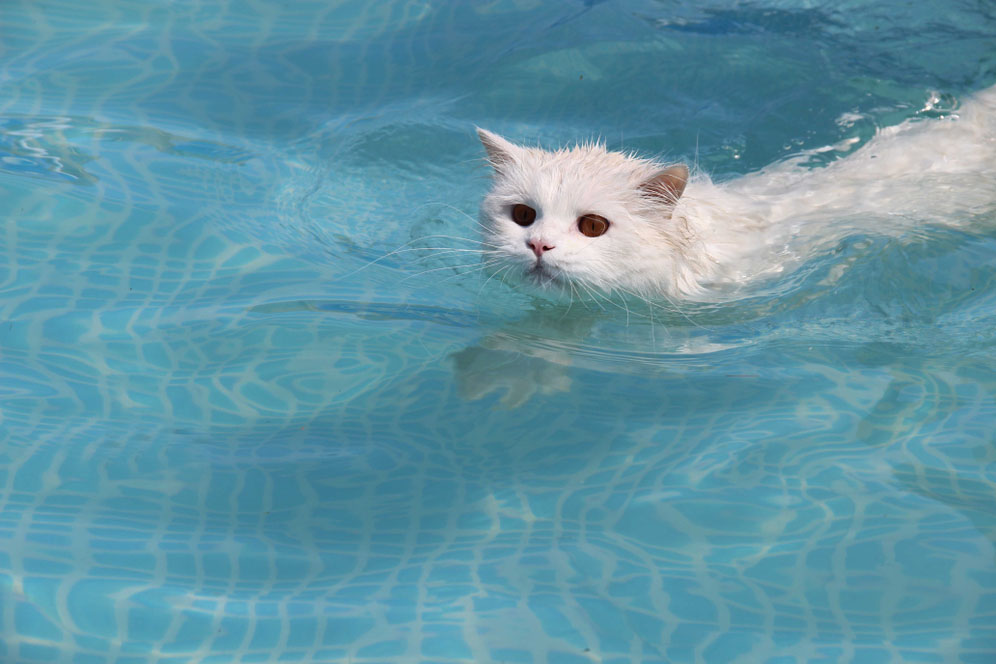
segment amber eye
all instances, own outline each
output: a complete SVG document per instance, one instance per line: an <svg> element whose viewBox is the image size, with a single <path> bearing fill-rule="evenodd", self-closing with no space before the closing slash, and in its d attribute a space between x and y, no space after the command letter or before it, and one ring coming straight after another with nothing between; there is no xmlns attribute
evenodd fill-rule
<svg viewBox="0 0 996 664"><path fill-rule="evenodd" d="M593 214L587 214L578 218L577 222L579 230L586 236L591 237L597 237L602 235L608 230L610 223L607 219L601 216Z"/></svg>
<svg viewBox="0 0 996 664"><path fill-rule="evenodd" d="M528 226L534 222L536 217L536 211L532 208L523 204L517 204L512 207L511 215L514 222L521 226Z"/></svg>

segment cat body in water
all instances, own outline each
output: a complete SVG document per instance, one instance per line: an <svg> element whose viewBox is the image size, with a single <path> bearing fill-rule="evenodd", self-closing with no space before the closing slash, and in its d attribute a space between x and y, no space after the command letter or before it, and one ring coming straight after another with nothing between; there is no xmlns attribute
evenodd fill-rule
<svg viewBox="0 0 996 664"><path fill-rule="evenodd" d="M804 157L783 161L720 185L702 174L692 175L684 164L668 165L608 150L593 142L555 151L516 145L489 131L477 130L494 171L493 187L480 206L488 253L500 260L499 270L521 274L540 285L580 293L590 291L706 301L787 269L855 232L899 233L925 223L959 225L996 210L996 85L976 94L946 118L907 122L881 130L860 149L819 169L802 166Z"/></svg>

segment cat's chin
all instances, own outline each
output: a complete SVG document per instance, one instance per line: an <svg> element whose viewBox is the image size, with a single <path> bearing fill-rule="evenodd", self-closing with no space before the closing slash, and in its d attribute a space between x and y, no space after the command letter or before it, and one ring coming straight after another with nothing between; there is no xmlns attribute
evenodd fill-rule
<svg viewBox="0 0 996 664"><path fill-rule="evenodd" d="M488 279L493 279L495 283L507 281L517 289L545 299L558 300L561 296L569 298L574 291L571 278L566 272L558 267L542 263L531 262L527 263L523 261L507 272L508 264L494 268Z"/></svg>
<svg viewBox="0 0 996 664"><path fill-rule="evenodd" d="M525 270L524 274L526 279L536 285L546 288L560 285L563 283L561 271L555 269L541 263L536 263Z"/></svg>

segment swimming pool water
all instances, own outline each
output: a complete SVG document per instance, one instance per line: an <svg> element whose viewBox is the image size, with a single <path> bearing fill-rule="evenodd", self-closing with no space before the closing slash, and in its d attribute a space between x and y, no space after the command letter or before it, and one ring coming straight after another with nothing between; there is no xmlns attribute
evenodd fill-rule
<svg viewBox="0 0 996 664"><path fill-rule="evenodd" d="M281 661L377 663L996 662L996 239L991 216L962 231L924 228L897 238L862 233L730 302L707 306L543 302L479 271L458 249L473 248L476 208L489 183L474 125L550 147L598 135L612 148L693 161L719 180L911 118L944 115L969 93L996 81L996 12L990 3L731 1L538 2L4 2L0 16L0 661L96 663Z"/></svg>

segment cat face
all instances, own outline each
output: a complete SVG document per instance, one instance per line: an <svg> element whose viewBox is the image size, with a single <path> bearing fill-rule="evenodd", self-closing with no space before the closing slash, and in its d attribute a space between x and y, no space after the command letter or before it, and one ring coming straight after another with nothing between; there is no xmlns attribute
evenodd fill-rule
<svg viewBox="0 0 996 664"><path fill-rule="evenodd" d="M682 165L666 168L653 162L605 150L603 145L586 144L553 152L515 145L491 132L477 130L494 171L493 187L482 203L481 216L487 247L503 260L497 269L515 272L543 286L594 288L605 291L626 291L643 294L670 290L661 282L682 243L681 231L671 223L673 210L688 181L688 168Z"/></svg>

